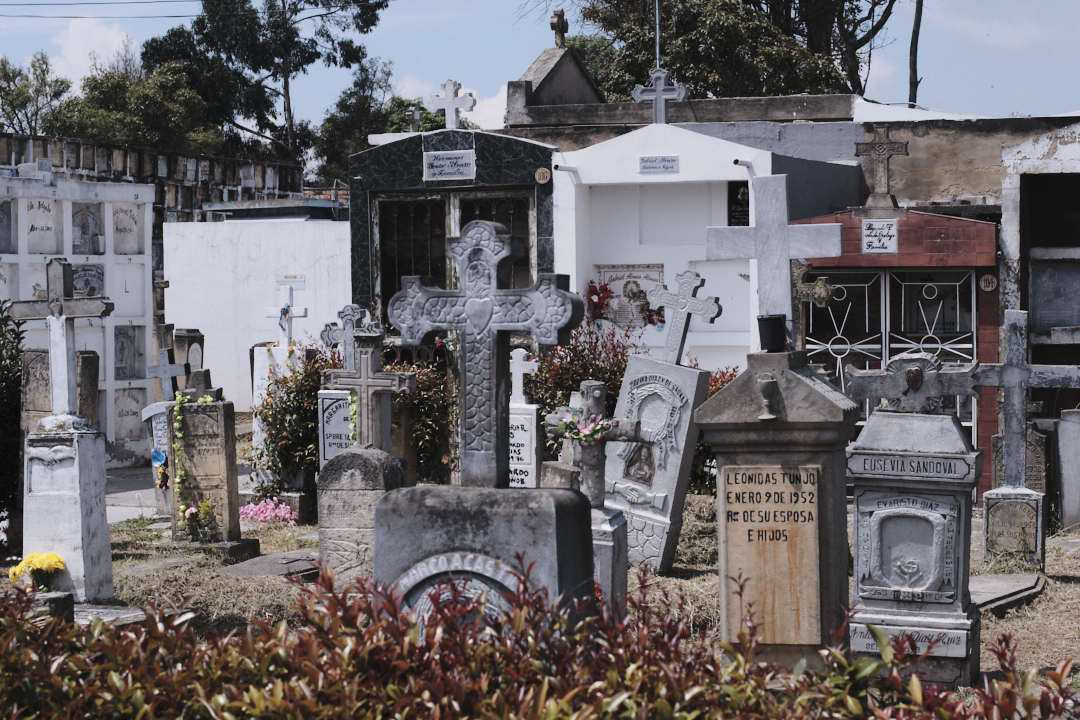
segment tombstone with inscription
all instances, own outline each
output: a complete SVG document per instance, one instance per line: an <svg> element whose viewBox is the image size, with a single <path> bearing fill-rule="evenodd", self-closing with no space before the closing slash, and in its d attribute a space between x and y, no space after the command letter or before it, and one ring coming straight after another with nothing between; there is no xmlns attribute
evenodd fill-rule
<svg viewBox="0 0 1080 720"><path fill-rule="evenodd" d="M104 239L103 225L101 219L101 205L94 203L72 203L72 251L74 255L92 255L104 253Z"/></svg>
<svg viewBox="0 0 1080 720"><path fill-rule="evenodd" d="M22 360L21 421L22 440L37 427L38 422L52 412L51 387L49 375L50 356L48 350L27 349L23 351ZM95 430L101 430L99 416L99 385L100 359L96 351L76 351L77 405L77 415L86 418Z"/></svg>
<svg viewBox="0 0 1080 720"><path fill-rule="evenodd" d="M66 564L53 580L53 590L72 592L79 602L111 599L113 592L111 551L105 505L105 446L103 434L94 430L87 418L78 416L74 319L106 316L112 312L114 304L103 298L73 298L73 268L62 258L53 258L47 265L47 299L11 303L10 314L16 320L46 319L50 339L49 370L52 413L41 419L26 439L24 457L23 543L25 552L55 552Z"/></svg>
<svg viewBox="0 0 1080 720"><path fill-rule="evenodd" d="M521 347L511 351L510 373L511 378L509 449L510 447L510 488L539 488L540 470L543 454L543 438L539 428L540 406L529 402L523 391L523 375L535 373L539 362L535 360L527 360L528 352Z"/></svg>
<svg viewBox="0 0 1080 720"><path fill-rule="evenodd" d="M416 345L432 332L450 330L460 333L461 391L461 487L413 487L390 491L377 503L375 515L374 581L390 584L403 596L403 604L422 618L429 616L434 593L448 592L445 581L458 581L467 599L487 591L489 612L506 607L505 594L517 589L518 579L509 572L519 568L519 559L532 568L531 587L545 590L552 601L567 603L594 595L589 503L585 495L571 490L523 489L501 493L509 484L509 332L532 332L541 346L562 343L584 315L581 299L565 290L568 278L540 272L531 289L502 288L500 267L514 255L515 247L504 226L477 220L466 225L459 237L446 239L446 255L458 264L461 289L443 290L426 286L419 277L403 277L403 288L387 305L391 322L400 330L403 344Z"/></svg>
<svg viewBox="0 0 1080 720"><path fill-rule="evenodd" d="M1038 431L1034 422L1028 422L1025 443L1025 481L1024 486L1028 489L1045 494L1047 490L1047 435ZM998 434L991 437L992 473L992 488L997 489L1004 485L1002 474L1003 435Z"/></svg>
<svg viewBox="0 0 1080 720"><path fill-rule="evenodd" d="M698 432L692 413L706 398L710 373L705 370L680 365L691 314L711 322L722 312L715 298L695 296L704 282L696 272L688 271L677 276L678 287L674 292L658 284L648 293L652 306L665 306L669 327L664 356L658 359L643 355L632 355L629 359L614 417L641 421L641 440L629 443L614 442L610 445L605 467L606 505L623 511L627 519L629 559L634 564L647 563L661 570L669 569L673 561L682 525L683 509Z"/></svg>
<svg viewBox="0 0 1080 720"><path fill-rule="evenodd" d="M748 354L747 369L695 411L694 418L716 456L721 626L721 640L734 641L742 628L743 615L752 610L761 624L761 647L766 658L791 666L801 658L816 662L818 648L829 643L843 621L843 606L848 601L846 511L845 446L854 435L860 408L808 366L805 352ZM739 582L745 583L741 599L735 595Z"/></svg>
<svg viewBox="0 0 1080 720"><path fill-rule="evenodd" d="M848 449L848 472L854 487L854 591L858 609L850 626L850 646L855 652L877 653L877 647L866 625L875 625L893 637L906 633L916 639L918 652L930 653L913 668L927 681L967 686L979 681L980 641L980 614L969 593L972 494L982 470L982 451L973 449L970 438L954 414L939 414L941 396L976 395L974 375L978 365L945 368L932 354L908 353L893 358L884 370L857 370L849 366L849 393L858 400L888 398L892 407L872 412L858 438Z"/></svg>

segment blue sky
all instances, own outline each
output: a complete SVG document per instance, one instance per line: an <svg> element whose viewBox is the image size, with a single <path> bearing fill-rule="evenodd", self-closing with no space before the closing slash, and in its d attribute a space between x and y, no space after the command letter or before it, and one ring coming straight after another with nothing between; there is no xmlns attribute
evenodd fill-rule
<svg viewBox="0 0 1080 720"><path fill-rule="evenodd" d="M1077 85L1070 70L1080 65L1080 45L1073 37L1080 24L1080 3L1075 0L925 0L919 67L924 80L919 93L919 105L975 115L1005 117L1015 113L1042 116L1080 111ZM521 0L393 0L375 30L363 39L371 55L393 63L394 80L400 95L426 97L448 78L458 80L480 100L471 118L485 127L500 125L505 102L505 82L518 78L543 49L554 44L546 10L520 16ZM89 72L91 53L108 58L129 36L137 45L186 19L132 19L134 15L197 14L199 2L135 5L34 6L34 0L0 0L0 13L7 15L125 15L121 18L84 19L0 18L0 53L22 64L39 48L54 56L59 73L77 80ZM907 98L907 56L914 0L899 0L883 46L873 52L866 97L883 102L904 102ZM299 116L317 122L349 83L349 71L316 66L294 83L294 101ZM572 34L581 30L573 13L569 13Z"/></svg>

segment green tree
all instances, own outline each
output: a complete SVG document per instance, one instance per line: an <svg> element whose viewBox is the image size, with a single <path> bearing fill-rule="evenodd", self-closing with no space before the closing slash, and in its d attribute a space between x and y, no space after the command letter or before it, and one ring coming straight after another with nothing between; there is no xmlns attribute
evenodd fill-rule
<svg viewBox="0 0 1080 720"><path fill-rule="evenodd" d="M10 519L17 508L22 491L20 455L22 434L20 427L21 405L22 349L25 333L23 329L24 321L13 319L10 315L11 300L1 300L0 305L0 519ZM9 529L7 555L11 552L12 537Z"/></svg>
<svg viewBox="0 0 1080 720"><path fill-rule="evenodd" d="M70 80L54 77L49 57L44 51L38 51L33 56L28 70L13 64L5 57L0 56L0 126L12 132L27 135L36 135L43 131L50 115L58 109L71 88Z"/></svg>
<svg viewBox="0 0 1080 720"><path fill-rule="evenodd" d="M299 160L313 136L295 118L291 94L292 81L316 62L349 68L365 62L364 47L344 35L349 32L368 33L377 23L379 14L390 0L264 0L262 8L256 8L251 0L203 0L202 12L190 25L171 29L165 36L148 40L143 47L142 62L150 69L174 60L180 61L199 95L206 100L212 120L267 140L293 160Z"/></svg>

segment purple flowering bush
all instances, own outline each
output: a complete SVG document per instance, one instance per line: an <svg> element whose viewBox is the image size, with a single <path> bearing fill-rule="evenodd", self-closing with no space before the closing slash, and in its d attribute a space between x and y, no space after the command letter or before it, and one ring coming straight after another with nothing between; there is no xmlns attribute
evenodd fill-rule
<svg viewBox="0 0 1080 720"><path fill-rule="evenodd" d="M290 526L296 525L297 515L286 503L275 498L270 498L257 503L250 503L240 508L239 513L241 519L263 523L271 521L281 521Z"/></svg>

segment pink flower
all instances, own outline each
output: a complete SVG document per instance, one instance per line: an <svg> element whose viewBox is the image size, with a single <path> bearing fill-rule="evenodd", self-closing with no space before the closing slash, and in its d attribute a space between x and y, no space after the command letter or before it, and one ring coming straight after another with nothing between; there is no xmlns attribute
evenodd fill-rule
<svg viewBox="0 0 1080 720"><path fill-rule="evenodd" d="M241 518L262 523L270 521L282 521L291 526L296 524L297 514L285 503L275 498L270 498L256 505L251 503L240 508L239 513Z"/></svg>
<svg viewBox="0 0 1080 720"><path fill-rule="evenodd" d="M198 513L198 508L193 506L187 508L184 513L185 518L189 518L193 515Z"/></svg>

